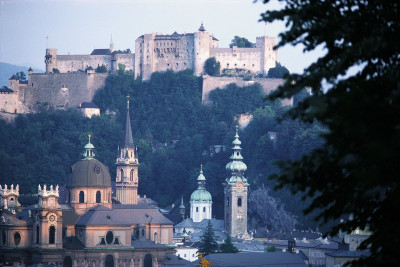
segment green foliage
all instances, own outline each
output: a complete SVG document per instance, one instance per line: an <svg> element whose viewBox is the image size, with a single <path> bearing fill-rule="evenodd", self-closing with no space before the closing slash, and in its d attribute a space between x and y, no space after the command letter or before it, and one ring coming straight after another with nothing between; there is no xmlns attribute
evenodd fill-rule
<svg viewBox="0 0 400 267"><path fill-rule="evenodd" d="M235 46L243 48L251 48L255 47L255 44L250 42L248 39L244 38L245 37L234 36L234 40L233 38L229 46L230 46L231 49L234 45Z"/></svg>
<svg viewBox="0 0 400 267"><path fill-rule="evenodd" d="M215 57L211 57L206 60L204 66L204 70L208 75L213 76L218 76L220 73L220 62L217 61Z"/></svg>
<svg viewBox="0 0 400 267"><path fill-rule="evenodd" d="M264 248L264 252L276 252L276 246L274 245L270 245L272 246L268 246Z"/></svg>
<svg viewBox="0 0 400 267"><path fill-rule="evenodd" d="M126 68L125 64L119 63L118 66L118 75L123 75L125 74L125 70Z"/></svg>
<svg viewBox="0 0 400 267"><path fill-rule="evenodd" d="M53 68L52 72L55 73L60 73L59 69L57 68Z"/></svg>
<svg viewBox="0 0 400 267"><path fill-rule="evenodd" d="M106 66L103 64L102 65L97 67L95 70L96 73L107 73L107 71L108 71Z"/></svg>
<svg viewBox="0 0 400 267"><path fill-rule="evenodd" d="M229 85L226 89L213 91L210 95L213 105L207 106L201 104L201 79L193 75L189 69L178 73L171 72L154 73L150 81L143 82L139 79L135 80L132 74L126 72L122 75L108 75L104 88L97 91L93 101L101 108L102 116L88 119L75 110L55 111L48 105L43 105L41 112L18 118L14 125L0 121L0 182L10 184L17 180L23 193L35 192L39 183L52 183L65 184L69 167L79 159L88 134L92 133L92 141L96 148L96 157L109 167L112 180L115 176L115 162L118 146L122 144L126 110L126 96L130 95L130 115L135 144L138 148L139 162L139 194L151 197L164 207L179 199L183 193L185 202L197 187L196 179L199 174L200 164L204 164L203 171L207 180L206 187L213 197L213 214L216 218L223 219L223 203L217 200L223 198L222 184L227 176L225 166L229 161L231 144L235 133L236 120L240 114L253 114L254 118L240 134L243 145L244 162L249 166L247 174L253 191L263 183L265 177L278 169L271 163L278 159L300 158L300 153L295 150L308 151L312 145L318 145L317 126L286 120L279 126L277 119L285 110L278 101L264 103L260 84L243 87ZM287 209L299 217L300 224L307 228L311 224L298 213L298 207L302 203L299 197L293 197L288 190L283 190L273 196L279 196ZM276 132L278 137L276 142L269 139L268 131ZM211 152L215 145L226 147L221 152ZM113 116L105 116L107 110L116 112ZM313 141L307 140L308 135L316 139ZM308 134L300 137L305 130Z"/></svg>
<svg viewBox="0 0 400 267"><path fill-rule="evenodd" d="M232 237L228 234L227 238L226 238L224 243L220 245L220 252L223 253L238 253L238 249L233 245L231 238Z"/></svg>
<svg viewBox="0 0 400 267"><path fill-rule="evenodd" d="M209 220L208 223L207 227L201 239L200 244L198 250L198 252L203 254L204 256L217 252L218 248L218 245L216 241L214 231L212 227L211 220Z"/></svg>
<svg viewBox="0 0 400 267"><path fill-rule="evenodd" d="M18 80L21 81L26 81L26 76L25 72L21 71L19 72L18 72L15 74Z"/></svg>
<svg viewBox="0 0 400 267"><path fill-rule="evenodd" d="M277 92L273 93L272 98L292 96L309 86L313 93L290 111L290 115L308 122L317 120L326 125L328 131L324 133L325 145L296 161L284 162L279 163L282 172L275 177L279 187L289 186L293 192L302 192L304 197L312 200L305 212L317 211L317 217L325 223L338 221L352 215L353 220L346 220L330 230L329 234L335 234L340 230L348 232L358 228L363 229L369 227L373 234L360 246L361 249L370 248L371 256L351 263L360 266L388 266L398 264L399 258L396 248L400 246L399 218L393 210L400 205L400 192L398 154L400 147L400 57L400 47L396 41L400 33L400 4L396 1L303 1L288 1L280 11L266 11L262 16L265 21L284 20L288 27L286 31L280 34L279 47L289 44L295 45L302 44L305 51L312 51L316 48L323 46L326 53L300 75L292 74ZM327 83L330 88L325 93L321 85ZM313 135L312 131L306 135Z"/></svg>
<svg viewBox="0 0 400 267"><path fill-rule="evenodd" d="M278 62L277 62L275 67L268 70L267 78L284 78L285 76L290 74L289 70L285 67L283 66Z"/></svg>

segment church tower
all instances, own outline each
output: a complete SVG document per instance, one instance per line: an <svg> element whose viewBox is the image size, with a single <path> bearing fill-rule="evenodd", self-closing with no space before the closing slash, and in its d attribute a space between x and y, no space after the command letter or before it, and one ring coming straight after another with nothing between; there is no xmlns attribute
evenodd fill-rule
<svg viewBox="0 0 400 267"><path fill-rule="evenodd" d="M38 189L38 196L39 202L36 206L33 216L35 220L33 224L32 239L32 243L34 247L45 249L62 249L62 225L63 221L62 216L62 211L61 207L58 203L59 195L59 189L58 185L54 188L52 184L49 189L45 184L42 188L39 184Z"/></svg>
<svg viewBox="0 0 400 267"><path fill-rule="evenodd" d="M201 166L200 174L197 179L198 183L198 189L193 192L190 199L190 218L192 218L193 222L200 222L204 219L212 219L212 198L210 193L206 190L205 185L206 178L203 174L202 165Z"/></svg>
<svg viewBox="0 0 400 267"><path fill-rule="evenodd" d="M134 147L132 133L129 111L129 98L128 96L127 105L127 111L125 127L124 141L123 145L120 150L119 155L116 161L117 170L116 177L116 199L122 204L137 204L138 176L138 164L139 166L137 155Z"/></svg>
<svg viewBox="0 0 400 267"><path fill-rule="evenodd" d="M247 169L246 164L242 162L243 158L241 154L241 141L239 140L238 127L236 127L236 131L235 140L232 142L233 146L233 153L229 160L231 160L226 166L226 170L230 173L230 177L227 178L224 184L225 188L224 189L225 201L224 205L225 231L235 237L240 236L242 237L247 235L247 201L248 185L247 180L244 175L244 173Z"/></svg>

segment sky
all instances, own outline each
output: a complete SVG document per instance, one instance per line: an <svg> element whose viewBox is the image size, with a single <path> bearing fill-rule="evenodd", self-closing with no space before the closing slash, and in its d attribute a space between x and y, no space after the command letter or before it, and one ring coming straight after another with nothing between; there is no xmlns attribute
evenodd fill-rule
<svg viewBox="0 0 400 267"><path fill-rule="evenodd" d="M58 48L58 54L90 54L94 48L109 48L111 36L113 40L115 50L123 50L130 48L133 52L136 38L146 33L158 32L163 34L196 32L203 21L206 30L220 40L219 47L227 47L235 35L247 38L251 42L255 43L256 37L265 35L279 38L279 33L285 30L284 22L275 22L267 25L260 21L260 14L268 8L273 9L279 8L279 3L273 3L267 7L262 1L244 0L0 0L0 62L45 69L44 58L46 48ZM322 50L305 54L301 46L293 47L288 45L278 50L278 61L292 72L299 73L323 54Z"/></svg>

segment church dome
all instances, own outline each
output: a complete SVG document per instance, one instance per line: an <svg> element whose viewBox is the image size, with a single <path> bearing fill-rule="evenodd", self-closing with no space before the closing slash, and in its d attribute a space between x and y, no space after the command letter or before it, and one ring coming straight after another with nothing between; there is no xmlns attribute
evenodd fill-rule
<svg viewBox="0 0 400 267"><path fill-rule="evenodd" d="M70 175L67 180L67 186L70 187L111 187L111 178L108 167L96 159L86 160L84 159L79 161L72 166L70 170Z"/></svg>
<svg viewBox="0 0 400 267"><path fill-rule="evenodd" d="M235 171L245 172L247 169L247 165L241 161L231 161L233 162L229 162L226 166L226 170L228 171L237 172Z"/></svg>
<svg viewBox="0 0 400 267"><path fill-rule="evenodd" d="M203 189L196 189L191 195L190 202L193 203L211 203L212 201L212 197L210 193L207 190Z"/></svg>

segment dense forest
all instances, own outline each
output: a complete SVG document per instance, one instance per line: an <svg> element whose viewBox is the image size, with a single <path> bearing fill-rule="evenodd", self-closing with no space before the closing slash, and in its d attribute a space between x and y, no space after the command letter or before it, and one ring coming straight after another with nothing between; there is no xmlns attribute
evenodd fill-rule
<svg viewBox="0 0 400 267"><path fill-rule="evenodd" d="M325 130L317 123L305 124L297 120L292 120L284 115L288 107L282 107L279 102L266 102L259 84L243 87L232 84L225 89L214 90L209 96L213 104L206 106L201 104L201 78L194 76L190 70L179 72L154 73L149 82L142 82L140 78L135 80L132 74L122 72L108 77L105 87L99 90L94 97L94 102L101 108L102 114L91 119L83 117L77 109L53 110L47 107L34 114L19 117L11 125L0 119L0 184L19 183L21 193L29 194L36 193L38 184L65 184L69 167L80 158L88 134L92 133L92 142L96 148L96 158L108 166L112 177L115 177L115 160L122 141L124 121L126 114L126 96L130 95L130 114L133 133L139 156L139 194L153 198L163 207L180 200L182 194L188 209L190 195L197 186L196 180L202 163L207 182L206 187L213 196L213 213L216 218L223 218L223 188L222 184L227 176L225 166L229 161L235 129L240 114L252 114L253 118L250 123L239 131L243 151L244 161L248 167L247 175L250 185L250 193L262 187L273 189L274 184L266 178L278 170L274 162L283 159L295 159L321 145L322 141L319 136ZM315 228L315 223L300 213L305 205L296 194L285 190L275 191L269 190L272 196L280 200L279 205L298 218L297 228ZM261 217L253 211L249 216L263 224ZM295 97L294 102L302 101L305 91ZM220 151L216 150L218 146L224 148Z"/></svg>

